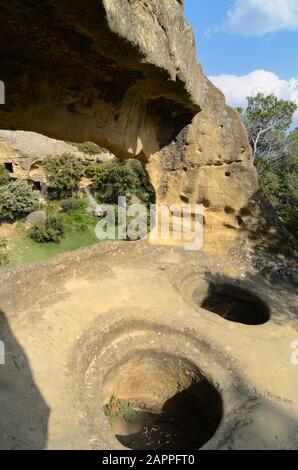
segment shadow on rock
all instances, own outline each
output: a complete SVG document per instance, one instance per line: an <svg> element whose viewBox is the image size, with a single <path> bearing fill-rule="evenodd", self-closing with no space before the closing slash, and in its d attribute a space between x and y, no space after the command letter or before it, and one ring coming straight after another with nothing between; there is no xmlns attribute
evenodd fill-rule
<svg viewBox="0 0 298 470"><path fill-rule="evenodd" d="M0 359L0 450L45 449L47 442L48 419L50 410L42 396L34 380L29 361L24 351L14 336L4 313L0 309L0 344L1 348Z"/></svg>

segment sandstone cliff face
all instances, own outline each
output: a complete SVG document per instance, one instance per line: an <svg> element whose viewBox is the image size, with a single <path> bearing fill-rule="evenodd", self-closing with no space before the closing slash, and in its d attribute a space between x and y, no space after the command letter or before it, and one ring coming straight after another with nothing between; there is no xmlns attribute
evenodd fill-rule
<svg viewBox="0 0 298 470"><path fill-rule="evenodd" d="M214 244L213 234L219 239L237 236L257 238L262 232L278 238L281 231L277 218L268 218L268 207L264 211L265 202L252 161L246 132L236 112L227 106L223 96L204 75L196 59L194 36L183 15L183 2L178 0L45 0L37 4L29 2L21 5L17 0L3 1L0 7L0 54L3 71L0 79L6 83L6 105L0 107L0 128L32 130L60 139L74 141L93 141L109 149L120 158L137 157L146 165L157 194L157 200L170 204L188 202L205 204L206 243Z"/></svg>
<svg viewBox="0 0 298 470"><path fill-rule="evenodd" d="M46 180L42 166L43 160L48 156L58 156L67 153L75 156L84 162L91 161L105 162L114 157L107 151L97 155L89 155L79 151L77 147L68 143L47 137L33 132L0 130L0 163L6 166L12 178L19 178L33 181L37 183L45 183Z"/></svg>

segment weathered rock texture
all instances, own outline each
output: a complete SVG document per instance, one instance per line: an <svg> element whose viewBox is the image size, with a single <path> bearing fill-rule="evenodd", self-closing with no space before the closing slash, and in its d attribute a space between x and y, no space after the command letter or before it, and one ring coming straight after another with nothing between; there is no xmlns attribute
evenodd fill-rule
<svg viewBox="0 0 298 470"><path fill-rule="evenodd" d="M116 374L116 382L128 385L128 389L147 391L177 388L170 373L160 375L160 362L148 376L143 359L171 357L177 381L186 360L215 386L224 404L204 449L298 449L297 369L291 359L291 344L298 339L295 285L286 285L279 272L287 274L288 266L279 266L276 276L269 276L270 264L255 269L239 244L220 260L209 253L188 252L179 248L150 246L145 242L104 244L62 255L48 263L20 267L0 273L0 340L5 341L7 362L1 367L0 420L0 449L124 449L111 430L102 408L114 390L109 379L124 363L126 374ZM0 107L0 128L30 130L68 141L94 141L124 158L135 156L146 164L160 200L169 203L191 201L205 204L206 241L212 245L232 234L244 234L244 240L275 229L268 217L270 211L264 198L251 159L247 136L236 112L226 106L223 96L205 77L196 61L193 34L183 17L182 2L177 0L44 0L36 1L2 0L0 7L0 37L1 79L6 82L6 105ZM268 321L247 322L246 316L253 300L253 306L265 305ZM229 299L238 306L236 319L231 318ZM218 304L218 288L223 298L223 311Z"/></svg>
<svg viewBox="0 0 298 470"><path fill-rule="evenodd" d="M298 366L291 362L292 353L291 344L298 339L296 286L251 267L251 262L238 251L222 259L200 252L189 253L179 248L149 246L146 242L128 243L113 242L99 245L64 254L49 262L0 271L0 338L6 345L7 366L0 365L0 449L123 449L105 418L102 407L113 395L134 400L137 389L143 388L142 398L156 399L162 393L173 395L173 374L181 392L183 376L175 367L170 374L163 374L164 358L168 356L176 359L185 373L185 359L197 367L217 389L223 401L223 413L204 449L298 449ZM232 290L245 291L245 300L258 297L269 309L270 319L266 324L254 325L232 321L219 308L217 316L206 304L197 303L197 289L204 297L213 286L224 286L222 293L223 307ZM204 431L208 420L216 410L207 406L203 411L203 420L197 420L193 409L193 423L197 433ZM143 366L143 355L149 358L160 357L157 373ZM205 404L210 395L208 390L196 402ZM241 320L249 303L236 311ZM198 448L178 442L181 450ZM115 371L119 383L110 383L109 379ZM117 374L117 370L125 364L126 375Z"/></svg>
<svg viewBox="0 0 298 470"><path fill-rule="evenodd" d="M256 172L253 166L246 132L236 112L226 106L224 97L204 75L196 59L194 36L183 15L183 2L176 0L46 0L39 2L20 2L16 0L3 0L0 7L0 35L1 79L6 83L6 105L0 107L0 128L30 130L68 141L93 141L109 149L120 158L135 157L141 159L146 165L157 193L157 199L166 203L203 203L205 207L205 240L214 243L212 234L216 233L216 239L221 240L235 234L244 234L244 239L253 238L264 232L275 237L281 229L276 218L267 216L273 211L264 200Z"/></svg>
<svg viewBox="0 0 298 470"><path fill-rule="evenodd" d="M8 170L12 178L17 178L29 180L38 183L46 183L46 180L42 165L45 158L50 155L57 156L67 153L75 156L84 162L91 161L98 161L103 162L107 161L113 157L108 151L97 155L89 155L79 151L76 146L32 132L0 130L0 164L4 164Z"/></svg>

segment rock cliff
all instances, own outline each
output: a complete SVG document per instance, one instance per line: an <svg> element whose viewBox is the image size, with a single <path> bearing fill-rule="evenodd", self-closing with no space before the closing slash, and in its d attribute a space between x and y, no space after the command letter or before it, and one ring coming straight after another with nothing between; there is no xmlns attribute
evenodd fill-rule
<svg viewBox="0 0 298 470"><path fill-rule="evenodd" d="M93 141L109 149L120 158L136 157L146 165L157 194L157 200L166 203L202 203L205 208L205 241L211 245L238 237L244 240L266 238L267 242L281 239L283 231L269 204L264 198L254 166L246 133L237 113L226 105L224 97L204 75L196 57L194 35L183 14L183 2L178 0L48 0L21 3L17 0L3 0L0 7L0 54L2 67L0 79L6 84L6 104L0 107L0 128L30 130L56 138L71 141Z"/></svg>

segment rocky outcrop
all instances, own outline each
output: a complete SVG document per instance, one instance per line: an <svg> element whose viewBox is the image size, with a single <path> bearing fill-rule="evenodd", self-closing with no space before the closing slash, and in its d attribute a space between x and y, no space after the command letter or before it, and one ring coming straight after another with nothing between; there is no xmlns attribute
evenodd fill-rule
<svg viewBox="0 0 298 470"><path fill-rule="evenodd" d="M153 246L145 242L108 242L61 255L46 263L21 266L0 272L0 340L5 339L6 365L1 371L0 416L0 449L124 449L105 416L105 406L115 391L122 400L154 402L158 396L159 407L172 408L178 389L183 406L183 426L186 405L192 416L191 438L207 433L200 443L158 443L157 449L197 448L202 445L206 449L297 449L297 402L298 376L295 372L297 353L297 299L293 264L282 258L280 263L258 256L253 263L250 250L242 250L242 243L234 244L233 251L226 250L235 234L245 244L252 236L258 242L279 236L275 215L264 198L251 158L247 136L237 113L225 105L224 97L204 76L196 60L193 34L183 17L183 2L178 0L56 0L32 1L2 0L0 7L0 37L1 79L6 83L6 105L0 107L0 128L30 130L68 141L93 141L111 150L120 158L136 157L144 162L154 184L158 200L167 203L199 202L205 206L206 245L213 248L222 243L221 257L200 251L190 253L178 247ZM198 413L184 394L190 378L203 378L200 399L194 395ZM177 423L171 420L171 430Z"/></svg>
<svg viewBox="0 0 298 470"><path fill-rule="evenodd" d="M164 400L176 393L175 386L179 384L179 400L166 401L177 409L183 405L182 424L189 423L193 441L185 442L187 427L178 441L164 440L182 425L172 416L172 425L158 443L151 441L152 449L194 449L205 443L204 449L263 450L297 449L298 385L296 341L298 337L296 286L265 274L260 266L257 273L240 251L220 259L203 252L193 252L191 258L187 251L171 247L151 246L146 243L111 242L97 245L61 255L49 262L0 271L0 338L5 338L7 362L5 367L1 366L0 423L0 449L113 449L124 450L121 436L110 427L102 409L112 395L135 402L145 399L149 406L162 396ZM202 387L200 396L184 393L185 372L190 378L194 367L215 386L223 405L219 407L211 387ZM14 338L21 344L29 360L22 355ZM271 313L269 321L263 318L262 311ZM158 424L167 423L165 411ZM213 298L215 293L220 293L220 303ZM252 323L248 322L247 315L251 308ZM196 404L201 408L202 414L196 414ZM134 444L126 441L125 445L134 449Z"/></svg>
<svg viewBox="0 0 298 470"><path fill-rule="evenodd" d="M44 159L48 156L58 156L67 153L75 156L84 162L94 161L103 162L107 161L114 156L107 151L103 151L101 154L89 155L81 151L74 145L38 134L33 132L0 130L0 164L4 164L12 177L29 180L41 184L46 182L42 164Z"/></svg>
<svg viewBox="0 0 298 470"><path fill-rule="evenodd" d="M265 200L251 158L251 153L246 133L237 113L226 105L224 97L204 75L196 59L194 36L183 15L183 2L178 0L87 0L83 1L57 0L21 4L16 0L0 2L0 54L2 66L0 79L6 83L6 105L0 107L0 128L30 130L68 141L93 141L109 149L120 158L137 157L146 165L157 194L157 200L166 203L202 203L205 207L205 241L211 245L234 237L257 238L264 234L278 240L283 230Z"/></svg>

